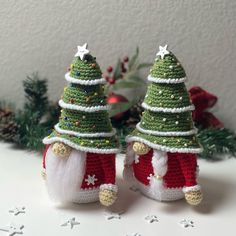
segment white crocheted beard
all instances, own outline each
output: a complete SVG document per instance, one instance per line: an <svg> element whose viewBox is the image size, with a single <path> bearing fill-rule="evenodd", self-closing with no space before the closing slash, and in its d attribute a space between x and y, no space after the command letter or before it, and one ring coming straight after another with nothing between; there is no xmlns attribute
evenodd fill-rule
<svg viewBox="0 0 236 236"><path fill-rule="evenodd" d="M80 187L82 183L84 176L86 161L86 153L73 149L71 153L68 158L62 158L55 155L52 150L52 144L48 150L46 156L46 183L48 191L50 198L57 202L69 202L73 201L75 197L80 190Z"/></svg>

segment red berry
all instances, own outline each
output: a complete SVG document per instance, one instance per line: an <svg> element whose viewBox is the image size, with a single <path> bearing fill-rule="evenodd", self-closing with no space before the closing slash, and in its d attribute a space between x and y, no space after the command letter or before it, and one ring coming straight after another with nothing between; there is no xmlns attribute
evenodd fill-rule
<svg viewBox="0 0 236 236"><path fill-rule="evenodd" d="M123 60L123 61L127 63L129 60L128 56L125 56Z"/></svg>
<svg viewBox="0 0 236 236"><path fill-rule="evenodd" d="M109 83L112 84L116 83L115 82L115 78L113 77L109 79Z"/></svg>
<svg viewBox="0 0 236 236"><path fill-rule="evenodd" d="M110 77L106 75L105 78L106 81L109 81L110 79Z"/></svg>
<svg viewBox="0 0 236 236"><path fill-rule="evenodd" d="M110 73L113 71L113 67L111 66L110 65L107 69L107 72Z"/></svg>

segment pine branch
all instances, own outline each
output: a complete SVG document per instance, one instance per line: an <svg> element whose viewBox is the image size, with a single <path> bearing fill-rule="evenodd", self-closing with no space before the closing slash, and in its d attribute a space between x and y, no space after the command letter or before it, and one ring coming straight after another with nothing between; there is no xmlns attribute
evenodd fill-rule
<svg viewBox="0 0 236 236"><path fill-rule="evenodd" d="M23 85L26 99L25 105L24 107L25 109L37 114L35 117L36 120L39 121L46 110L47 106L48 106L47 87L47 80L45 79L40 79L38 75L38 73L33 73L32 76L27 76L27 79L23 81Z"/></svg>
<svg viewBox="0 0 236 236"><path fill-rule="evenodd" d="M205 129L199 130L198 137L200 143L202 144L204 151L198 155L202 158L209 159L215 160L213 159L220 159L224 158L225 155L229 157L236 156L236 134L233 132L225 128L207 128L209 129Z"/></svg>

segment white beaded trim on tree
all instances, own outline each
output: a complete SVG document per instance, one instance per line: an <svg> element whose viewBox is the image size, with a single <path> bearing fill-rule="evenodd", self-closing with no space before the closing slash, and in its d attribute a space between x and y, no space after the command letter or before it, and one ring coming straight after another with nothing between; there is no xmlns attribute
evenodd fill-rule
<svg viewBox="0 0 236 236"><path fill-rule="evenodd" d="M76 79L70 76L70 72L69 72L65 74L65 78L68 82L76 84L85 85L90 85L105 84L106 82L107 81L103 78L96 79L92 80L86 80Z"/></svg>
<svg viewBox="0 0 236 236"><path fill-rule="evenodd" d="M179 113L181 113L187 111L191 111L195 109L194 105L186 106L187 107L175 108L170 108L158 107L154 107L150 106L144 102L142 103L142 107L148 110L155 112L160 112L158 111L164 112Z"/></svg>
<svg viewBox="0 0 236 236"><path fill-rule="evenodd" d="M148 134L160 136L188 136L194 134L198 133L196 128L188 131L170 131L168 132L158 131L143 129L140 125L140 124L139 122L136 126L137 130L138 130L143 133Z"/></svg>
<svg viewBox="0 0 236 236"><path fill-rule="evenodd" d="M157 144L155 144L149 141L139 137L135 136L130 136L126 137L126 142L135 142L135 141L143 143L147 145L152 148L161 150L162 151L170 152L173 153L177 152L178 153L200 153L204 150L201 148L176 148L164 146Z"/></svg>
<svg viewBox="0 0 236 236"><path fill-rule="evenodd" d="M70 141L66 139L59 137L49 137L51 138L46 137L43 139L43 143L46 144L51 144L57 142L61 142L77 150L83 151L85 152L98 153L109 154L118 153L120 152L120 148L105 149L93 148L89 147L81 146Z"/></svg>
<svg viewBox="0 0 236 236"><path fill-rule="evenodd" d="M86 107L78 105L65 103L63 100L59 100L59 103L60 107L67 109L75 110L80 111L89 112L93 112L105 110L109 110L110 108L110 106L108 105L100 106L96 106Z"/></svg>
<svg viewBox="0 0 236 236"><path fill-rule="evenodd" d="M187 81L187 78L186 77L180 78L169 78L163 79L165 78L160 78L152 77L150 74L147 78L149 82L150 81L156 83L160 83L175 84L182 83Z"/></svg>
<svg viewBox="0 0 236 236"><path fill-rule="evenodd" d="M112 129L112 132L108 132L92 133L83 133L77 132L70 130L65 130L59 127L59 124L56 124L54 127L55 129L58 133L71 135L79 137L111 137L115 135L116 134L116 130L114 129Z"/></svg>

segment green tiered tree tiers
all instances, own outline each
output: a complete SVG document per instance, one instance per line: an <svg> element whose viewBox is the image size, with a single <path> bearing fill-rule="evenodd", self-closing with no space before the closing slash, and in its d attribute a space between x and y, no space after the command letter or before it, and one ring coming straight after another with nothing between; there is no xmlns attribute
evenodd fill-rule
<svg viewBox="0 0 236 236"><path fill-rule="evenodd" d="M163 51L158 53L153 66L147 79L152 83L148 86L148 90L142 105L145 109L142 115L141 121L137 124L136 128L127 138L127 142L131 142L136 141L144 143L153 148L169 152L198 153L202 151L202 150L196 138L197 129L194 127L192 119L192 111L194 107L191 102L189 95L184 83L186 80L186 75L184 70L180 63L175 56L164 47L160 47Z"/></svg>
<svg viewBox="0 0 236 236"><path fill-rule="evenodd" d="M55 142L62 142L78 150L97 153L117 153L119 150L119 144L116 136L116 132L112 127L109 117L108 111L109 107L106 102L106 98L104 93L104 89L102 85L106 82L101 76L102 74L99 66L96 61L96 59L89 54L87 52L86 55L75 57L70 67L70 71L64 76L69 83L68 86L64 88L64 92L59 103L62 108L59 123L55 125L54 130L50 135L43 140L44 144L51 144Z"/></svg>

